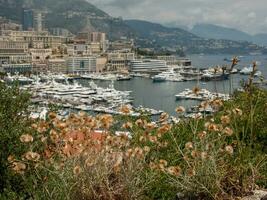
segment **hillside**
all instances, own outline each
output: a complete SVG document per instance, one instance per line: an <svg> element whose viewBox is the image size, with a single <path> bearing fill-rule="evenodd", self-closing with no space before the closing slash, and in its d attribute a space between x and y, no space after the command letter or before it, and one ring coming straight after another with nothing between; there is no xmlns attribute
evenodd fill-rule
<svg viewBox="0 0 267 200"><path fill-rule="evenodd" d="M46 13L45 22L47 28L58 27L65 28L74 33L84 30L92 30L108 32L110 39L116 39L122 36L131 36L132 33L129 27L122 22L124 21L117 19L113 18L106 13L96 7L85 0L0 0L0 15L5 17L16 21L21 22L22 14L23 7L28 8L41 10Z"/></svg>
<svg viewBox="0 0 267 200"><path fill-rule="evenodd" d="M179 28L171 28L163 26L159 24L149 22L140 20L126 20L125 23L135 31L137 35L136 39L137 45L141 47L162 48L172 49L173 50L178 49L182 49L188 53L202 53L213 54L222 53L245 54L250 52L259 51L263 51L263 48L254 45L249 42L245 41L235 41L224 39L208 39L201 37Z"/></svg>
<svg viewBox="0 0 267 200"><path fill-rule="evenodd" d="M209 24L196 24L191 31L193 33L201 37L211 39L224 39L238 41L252 41L252 36L244 32L240 31L236 29L228 28L220 26Z"/></svg>
<svg viewBox="0 0 267 200"><path fill-rule="evenodd" d="M194 26L192 30L190 32L200 37L206 38L209 39L224 39L236 41L247 41L252 42L258 45L260 45L267 46L267 34L261 34L251 35L249 34L236 29L230 28L209 24L199 24Z"/></svg>
<svg viewBox="0 0 267 200"><path fill-rule="evenodd" d="M252 44L248 42L238 41L234 41L217 36L217 39L207 39L204 37L213 38L208 36L197 35L179 28L172 28L163 26L159 24L138 20L127 20L125 21L119 18L114 18L85 0L0 0L0 16L19 22L21 22L23 8L37 9L45 13L45 28L65 28L75 34L82 31L99 31L106 32L110 40L118 39L124 36L135 39L138 47L144 47L153 48L157 50L165 49L173 51L180 50L190 53L207 53L211 54L222 53L244 54L252 52L266 51L265 49ZM234 35L232 30L228 30L229 34L227 35ZM260 35L258 38L262 40ZM242 40L241 36L238 40Z"/></svg>
<svg viewBox="0 0 267 200"><path fill-rule="evenodd" d="M253 42L259 45L262 45L267 46L267 34L257 34L253 36Z"/></svg>

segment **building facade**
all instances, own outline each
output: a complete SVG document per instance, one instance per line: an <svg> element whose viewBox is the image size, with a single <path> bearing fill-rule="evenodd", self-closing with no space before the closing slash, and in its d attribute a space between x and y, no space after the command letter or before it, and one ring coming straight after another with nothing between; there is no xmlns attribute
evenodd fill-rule
<svg viewBox="0 0 267 200"><path fill-rule="evenodd" d="M115 52L111 52L107 53L107 56L108 62L107 66L109 70L125 70L129 68L130 64L130 62L134 60L135 58L135 54L131 52L127 51L113 51Z"/></svg>
<svg viewBox="0 0 267 200"><path fill-rule="evenodd" d="M57 58L53 58L55 59L49 59L48 62L48 71L54 73L66 73L68 72L67 63L65 59Z"/></svg>
<svg viewBox="0 0 267 200"><path fill-rule="evenodd" d="M81 74L86 73L92 73L96 72L96 57L85 57L71 56L67 58L67 63L68 73L77 73Z"/></svg>
<svg viewBox="0 0 267 200"><path fill-rule="evenodd" d="M166 61L160 60L145 59L143 60L134 60L130 62L130 70L131 72L140 73L156 73L168 70L168 65L167 67Z"/></svg>
<svg viewBox="0 0 267 200"><path fill-rule="evenodd" d="M10 63L6 64L2 64L0 67L0 71L6 73L28 73L32 72L32 64L30 63L20 63L22 64L16 63Z"/></svg>

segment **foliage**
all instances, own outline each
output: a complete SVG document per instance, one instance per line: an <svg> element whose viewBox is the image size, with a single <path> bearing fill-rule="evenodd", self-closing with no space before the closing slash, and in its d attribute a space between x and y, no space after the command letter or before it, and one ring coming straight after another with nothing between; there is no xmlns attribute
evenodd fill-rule
<svg viewBox="0 0 267 200"><path fill-rule="evenodd" d="M23 185L20 184L21 181L19 177L15 176L12 176L12 174L8 168L8 156L11 155L17 156L26 148L19 143L19 139L22 134L28 131L29 127L29 122L27 118L28 114L27 110L29 103L29 94L20 90L17 85L8 86L0 82L0 145L0 177L0 188L1 194L4 189L11 189L18 192L22 189Z"/></svg>
<svg viewBox="0 0 267 200"><path fill-rule="evenodd" d="M230 199L250 194L255 188L267 186L266 169L267 165L266 146L266 128L267 91L250 86L246 92L237 92L231 101L223 102L219 99L201 103L202 107L211 106L218 111L214 116L203 118L197 115L195 119L181 121L176 124L170 123L168 114L163 113L157 123L151 121L148 116L143 116L136 120L126 115L131 112L128 107L121 108L126 116L115 118L109 115L88 116L86 113L72 114L66 119L59 119L56 113L50 112L47 121L37 120L31 123L27 118L28 94L22 92L16 87L9 87L1 85L0 111L1 149L1 169L1 182L3 190L0 198L7 199L107 199L174 199L177 194L183 195L197 199ZM178 116L182 115L184 108L178 107L176 111ZM123 134L114 134L118 130L122 130Z"/></svg>

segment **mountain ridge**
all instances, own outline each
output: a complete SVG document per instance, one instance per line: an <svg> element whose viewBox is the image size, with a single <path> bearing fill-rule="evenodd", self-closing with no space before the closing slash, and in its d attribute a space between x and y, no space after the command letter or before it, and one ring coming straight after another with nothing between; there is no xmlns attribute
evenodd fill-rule
<svg viewBox="0 0 267 200"><path fill-rule="evenodd" d="M262 45L267 46L267 34L258 34L252 35L234 28L230 28L222 26L211 24L196 24L190 31L195 34L201 37L211 39L226 39L236 41L245 41L252 42L258 45Z"/></svg>
<svg viewBox="0 0 267 200"><path fill-rule="evenodd" d="M115 18L106 13L87 1L88 0L0 0L0 15L1 15L9 19L21 22L23 8L34 9L38 9L45 13L45 22L47 28L63 28L68 30L75 34L82 31L95 31L106 32L110 41L112 41L124 37L135 39L137 46L158 49L167 49L173 51L177 50L192 53L243 53L266 50L248 42L232 41L224 39L206 39L198 36L188 31L178 28L172 28L166 27L160 24L139 20L124 20L121 18ZM259 39L266 36L260 35Z"/></svg>
<svg viewBox="0 0 267 200"><path fill-rule="evenodd" d="M177 49L183 50L188 53L209 53L213 54L222 53L245 54L263 49L249 42L245 41L235 41L224 39L206 39L198 36L192 33L187 31L180 28L170 28L156 23L140 20L125 20L125 23L130 27L136 32L138 37L135 38L135 39L139 47L147 47L154 48L152 47L160 48L160 47L174 50Z"/></svg>

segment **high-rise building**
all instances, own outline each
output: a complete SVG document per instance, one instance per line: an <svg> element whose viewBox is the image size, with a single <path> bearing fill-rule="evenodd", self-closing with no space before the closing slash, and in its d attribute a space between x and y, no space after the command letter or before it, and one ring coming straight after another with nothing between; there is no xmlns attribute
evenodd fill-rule
<svg viewBox="0 0 267 200"><path fill-rule="evenodd" d="M35 31L40 32L43 30L43 16L41 12L35 11L34 14L34 22L33 26Z"/></svg>
<svg viewBox="0 0 267 200"><path fill-rule="evenodd" d="M27 31L31 31L34 30L40 32L43 30L43 16L42 12L38 11L39 10L26 9L24 10L23 11L23 23L22 21L23 26L23 30Z"/></svg>
<svg viewBox="0 0 267 200"><path fill-rule="evenodd" d="M97 42L101 43L106 41L106 33L98 32L91 32L90 34L90 38L91 42L92 42L96 43Z"/></svg>
<svg viewBox="0 0 267 200"><path fill-rule="evenodd" d="M29 10L25 9L24 11L23 9L23 19L22 17L23 30L29 31L27 30L33 30L34 26L34 14L33 10Z"/></svg>

